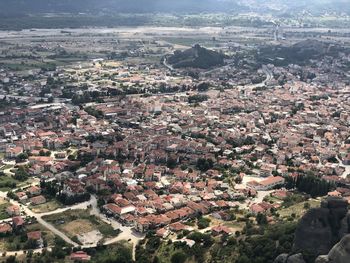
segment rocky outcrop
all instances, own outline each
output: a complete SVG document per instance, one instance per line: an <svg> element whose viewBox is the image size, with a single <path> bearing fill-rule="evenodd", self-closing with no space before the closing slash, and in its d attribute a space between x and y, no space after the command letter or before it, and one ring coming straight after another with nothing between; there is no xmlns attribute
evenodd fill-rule
<svg viewBox="0 0 350 263"><path fill-rule="evenodd" d="M282 254L278 256L274 262L275 263L305 263L305 262L303 258L302 254L298 253L300 254L291 255L290 257L288 254Z"/></svg>
<svg viewBox="0 0 350 263"><path fill-rule="evenodd" d="M306 251L314 255L324 255L328 253L335 243L339 241L344 234L349 228L347 217L348 206L347 201L341 198L335 198L331 197L323 201L320 208L311 209L303 216L298 225L296 230L293 251Z"/></svg>
<svg viewBox="0 0 350 263"><path fill-rule="evenodd" d="M225 56L222 54L215 51L204 48L197 44L191 48L184 51L175 51L174 55L167 58L168 62L175 68L190 68L207 69L224 64L224 60Z"/></svg>
<svg viewBox="0 0 350 263"><path fill-rule="evenodd" d="M320 256L316 259L315 263L349 263L350 261L350 235L346 235L346 236L342 238L340 242L335 245L330 251L328 255L324 256Z"/></svg>
<svg viewBox="0 0 350 263"><path fill-rule="evenodd" d="M319 256L315 261L315 263L329 263L328 255L322 255L324 256Z"/></svg>
<svg viewBox="0 0 350 263"><path fill-rule="evenodd" d="M299 222L296 230L292 254L294 253L294 255L286 254L282 254L275 259L274 263L296 263L305 262L300 252L306 252L310 256L317 257L315 263L350 263L350 214L348 211L348 205L347 201L341 198L329 197L322 201L320 208L311 209L303 216Z"/></svg>

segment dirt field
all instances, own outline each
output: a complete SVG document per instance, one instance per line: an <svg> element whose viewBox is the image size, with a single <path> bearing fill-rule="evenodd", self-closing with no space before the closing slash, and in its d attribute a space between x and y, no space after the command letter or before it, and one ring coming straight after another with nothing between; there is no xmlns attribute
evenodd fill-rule
<svg viewBox="0 0 350 263"><path fill-rule="evenodd" d="M72 237L78 235L90 232L94 230L95 229L92 223L87 220L83 219L78 219L65 224L61 227L64 232L68 234L68 236Z"/></svg>
<svg viewBox="0 0 350 263"><path fill-rule="evenodd" d="M59 202L52 200L54 201L50 201L44 204L39 205L30 207L33 212L37 213L41 213L50 212L62 207L62 204L58 203Z"/></svg>

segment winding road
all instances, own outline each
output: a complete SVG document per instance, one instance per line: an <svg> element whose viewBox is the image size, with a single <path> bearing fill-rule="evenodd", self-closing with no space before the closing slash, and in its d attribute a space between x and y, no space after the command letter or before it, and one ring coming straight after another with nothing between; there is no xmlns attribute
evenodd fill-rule
<svg viewBox="0 0 350 263"><path fill-rule="evenodd" d="M135 252L136 246L140 240L144 238L145 236L135 232L130 227L126 227L122 225L115 219L108 218L100 212L97 205L97 201L96 197L92 195L90 200L88 201L71 206L54 210L54 211L43 213L36 213L31 210L25 205L22 204L15 200L7 198L7 192L0 191L0 197L1 197L9 201L12 205L16 205L21 207L21 212L25 213L28 216L35 218L37 222L61 238L66 242L71 245L75 247L89 248L96 247L96 244L86 245L81 246L75 242L71 239L64 233L51 224L44 220L42 217L55 214L62 213L69 210L86 209L90 209L90 214L98 217L106 223L111 225L115 230L118 229L122 232L116 237L108 239L104 242L104 245L108 245L124 240L126 240L132 244L133 248L133 258L135 258ZM25 250L7 252L7 255L20 255L25 253ZM40 253L43 249L38 249L34 251Z"/></svg>

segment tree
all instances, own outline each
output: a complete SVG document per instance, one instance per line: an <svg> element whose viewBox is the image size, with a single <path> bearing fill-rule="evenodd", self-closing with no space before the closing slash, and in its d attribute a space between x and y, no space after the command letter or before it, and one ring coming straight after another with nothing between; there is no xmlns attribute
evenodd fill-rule
<svg viewBox="0 0 350 263"><path fill-rule="evenodd" d="M256 220L259 225L266 225L267 223L267 217L266 215L262 213L258 213L256 217Z"/></svg>
<svg viewBox="0 0 350 263"><path fill-rule="evenodd" d="M184 263L186 261L187 257L183 252L177 252L173 254L171 258L171 263Z"/></svg>
<svg viewBox="0 0 350 263"><path fill-rule="evenodd" d="M27 172L26 172L24 167L22 166L20 166L16 171L14 176L12 177L15 179L19 181L23 181L27 180L29 176Z"/></svg>
<svg viewBox="0 0 350 263"><path fill-rule="evenodd" d="M17 160L20 162L22 162L27 159L28 159L28 154L26 153L22 153L17 156Z"/></svg>
<svg viewBox="0 0 350 263"><path fill-rule="evenodd" d="M306 210L310 209L311 205L310 207L310 203L306 202L305 204L304 202L304 209Z"/></svg>
<svg viewBox="0 0 350 263"><path fill-rule="evenodd" d="M14 263L18 262L16 258L16 256L9 256L6 260L5 262L8 263Z"/></svg>
<svg viewBox="0 0 350 263"><path fill-rule="evenodd" d="M203 92L203 91L207 91L208 90L210 85L208 84L210 83L204 82L203 82L197 85L197 87L198 91Z"/></svg>
<svg viewBox="0 0 350 263"><path fill-rule="evenodd" d="M197 161L196 167L201 171L205 172L206 171L213 168L214 164L212 160L210 159L199 158Z"/></svg>
<svg viewBox="0 0 350 263"><path fill-rule="evenodd" d="M204 229L208 227L209 227L210 223L210 219L201 217L201 218L198 219L197 224L198 228L200 229Z"/></svg>
<svg viewBox="0 0 350 263"><path fill-rule="evenodd" d="M177 161L176 160L172 158L168 158L167 163L167 167L170 169L174 169L176 167Z"/></svg>

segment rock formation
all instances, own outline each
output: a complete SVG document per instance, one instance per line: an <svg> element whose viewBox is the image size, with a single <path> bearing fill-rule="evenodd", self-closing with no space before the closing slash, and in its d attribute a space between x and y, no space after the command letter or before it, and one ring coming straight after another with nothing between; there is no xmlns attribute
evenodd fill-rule
<svg viewBox="0 0 350 263"><path fill-rule="evenodd" d="M193 46L193 47L182 52L180 51L175 51L174 55L168 57L168 62L175 68L194 68L207 69L224 64L224 55L215 51L204 48L197 44Z"/></svg>
<svg viewBox="0 0 350 263"><path fill-rule="evenodd" d="M282 254L275 259L274 263L305 263L304 259L303 258L302 254L298 253L300 254L291 255L290 257L288 254Z"/></svg>
<svg viewBox="0 0 350 263"><path fill-rule="evenodd" d="M320 256L316 259L315 263L349 263L350 261L350 234L342 238L340 242L335 245L330 251L328 255L324 256Z"/></svg>
<svg viewBox="0 0 350 263"><path fill-rule="evenodd" d="M306 251L315 255L322 255L327 254L332 247L340 240L346 228L348 229L347 222L347 216L348 206L347 201L341 198L329 198L321 203L321 207L319 208L310 209L302 218L299 223L296 230L293 251ZM346 222L344 226L344 218Z"/></svg>
<svg viewBox="0 0 350 263"><path fill-rule="evenodd" d="M329 197L321 202L321 208L310 209L301 219L298 224L295 234L293 249L290 254L282 254L276 258L275 263L301 263L305 262L301 253L299 252L305 252L315 258L317 257L315 263L350 263L350 213L348 213L348 205L347 201L341 198Z"/></svg>

